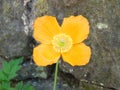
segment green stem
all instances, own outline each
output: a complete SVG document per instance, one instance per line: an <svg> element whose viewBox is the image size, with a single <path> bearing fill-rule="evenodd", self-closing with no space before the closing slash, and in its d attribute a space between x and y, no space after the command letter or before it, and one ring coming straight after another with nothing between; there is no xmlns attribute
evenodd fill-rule
<svg viewBox="0 0 120 90"><path fill-rule="evenodd" d="M54 85L53 90L56 90L57 78L58 71L58 67L59 61L57 61L55 69L55 73L54 80Z"/></svg>

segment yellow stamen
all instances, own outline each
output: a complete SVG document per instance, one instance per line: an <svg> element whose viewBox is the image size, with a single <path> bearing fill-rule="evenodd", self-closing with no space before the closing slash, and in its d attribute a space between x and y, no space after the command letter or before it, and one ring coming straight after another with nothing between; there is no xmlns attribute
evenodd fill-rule
<svg viewBox="0 0 120 90"><path fill-rule="evenodd" d="M66 52L70 50L72 46L72 39L69 35L63 34L60 34L56 35L53 37L52 44L55 51L60 52Z"/></svg>

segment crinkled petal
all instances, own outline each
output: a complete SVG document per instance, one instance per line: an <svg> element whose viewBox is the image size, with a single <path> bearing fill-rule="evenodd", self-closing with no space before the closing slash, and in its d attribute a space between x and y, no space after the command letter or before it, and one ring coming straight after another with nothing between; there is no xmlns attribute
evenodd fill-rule
<svg viewBox="0 0 120 90"><path fill-rule="evenodd" d="M34 30L33 35L36 40L42 43L44 43L47 44L45 43L49 44L54 35L58 34L60 31L60 27L58 23L57 22L56 18L51 16L41 16L43 17L39 17L35 20L34 25Z"/></svg>
<svg viewBox="0 0 120 90"><path fill-rule="evenodd" d="M70 35L73 40L73 43L79 43L86 39L88 37L89 31L89 23L87 19L81 15L77 16L71 16L67 18L64 18L62 26L62 32L66 33L66 34Z"/></svg>
<svg viewBox="0 0 120 90"><path fill-rule="evenodd" d="M34 48L33 53L33 59L35 63L39 66L45 66L53 64L57 62L60 56L60 53L55 52L53 49L52 45L51 45L42 44Z"/></svg>
<svg viewBox="0 0 120 90"><path fill-rule="evenodd" d="M72 47L71 50L65 53L62 53L62 57L64 61L72 65L73 66L78 66L85 65L89 62L91 54L91 49L83 43L79 44L77 44Z"/></svg>

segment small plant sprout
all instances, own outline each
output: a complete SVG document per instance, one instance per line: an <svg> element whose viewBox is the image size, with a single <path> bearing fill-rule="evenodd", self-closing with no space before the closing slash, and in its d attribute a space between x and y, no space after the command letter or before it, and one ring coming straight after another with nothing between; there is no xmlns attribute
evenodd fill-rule
<svg viewBox="0 0 120 90"><path fill-rule="evenodd" d="M21 65L19 64L21 64L23 60L22 56L21 58L13 59L8 62L7 63L4 59L3 61L3 65L1 70L0 71L0 90L35 90L33 86L31 86L28 84L23 84L23 82L22 81L18 83L13 87L11 84L11 80L15 78L17 76L17 72L21 69Z"/></svg>

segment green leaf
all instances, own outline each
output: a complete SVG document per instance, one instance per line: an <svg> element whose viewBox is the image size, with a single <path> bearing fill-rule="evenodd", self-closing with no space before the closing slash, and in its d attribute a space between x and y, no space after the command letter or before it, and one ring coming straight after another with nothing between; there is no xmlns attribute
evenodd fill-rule
<svg viewBox="0 0 120 90"><path fill-rule="evenodd" d="M24 86L23 82L21 82L17 84L15 88L15 90L35 90L33 86L28 85L30 84L25 84Z"/></svg>
<svg viewBox="0 0 120 90"><path fill-rule="evenodd" d="M1 71L0 69L0 80L7 81L11 80L12 79L18 75L16 73L19 69L20 71L21 66L19 65L23 60L23 56L22 58L14 59L13 59L8 62L7 63L4 59L3 63L3 67Z"/></svg>
<svg viewBox="0 0 120 90"><path fill-rule="evenodd" d="M4 60L3 63L3 72L6 74L8 74L10 69L10 64Z"/></svg>
<svg viewBox="0 0 120 90"><path fill-rule="evenodd" d="M25 84L27 85L24 85L23 90L35 90L33 86L28 85L30 84Z"/></svg>
<svg viewBox="0 0 120 90"><path fill-rule="evenodd" d="M10 82L2 82L1 85L2 90L8 90L10 87Z"/></svg>
<svg viewBox="0 0 120 90"><path fill-rule="evenodd" d="M14 88L10 87L7 83L3 83L5 84L0 85L0 90L14 90Z"/></svg>
<svg viewBox="0 0 120 90"><path fill-rule="evenodd" d="M4 89L0 83L0 90L4 90Z"/></svg>
<svg viewBox="0 0 120 90"><path fill-rule="evenodd" d="M8 62L4 60L3 62L3 66L1 70L0 71L0 90L35 90L33 86L31 86L28 84L24 85L23 82L18 83L14 88L10 86L10 80L16 77L17 75L17 71L20 70L21 67L20 62L21 64L23 60L23 56L22 58L14 59L13 59Z"/></svg>
<svg viewBox="0 0 120 90"><path fill-rule="evenodd" d="M22 56L21 58L13 59L9 62L11 66L12 65L19 65L21 62L22 64L23 58Z"/></svg>
<svg viewBox="0 0 120 90"><path fill-rule="evenodd" d="M15 90L22 90L23 84L23 82L20 82L16 85Z"/></svg>
<svg viewBox="0 0 120 90"><path fill-rule="evenodd" d="M21 58L17 59L11 60L10 64L9 62L10 66L10 70L8 78L9 80L12 79L18 75L16 73L19 69L20 71L21 66L19 65L23 60L23 58Z"/></svg>

